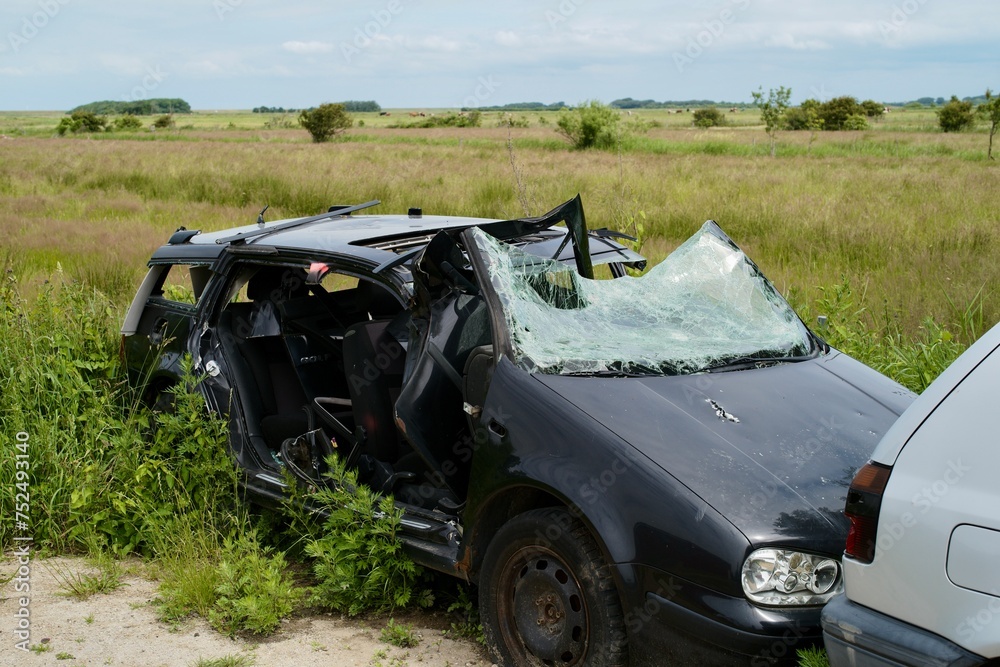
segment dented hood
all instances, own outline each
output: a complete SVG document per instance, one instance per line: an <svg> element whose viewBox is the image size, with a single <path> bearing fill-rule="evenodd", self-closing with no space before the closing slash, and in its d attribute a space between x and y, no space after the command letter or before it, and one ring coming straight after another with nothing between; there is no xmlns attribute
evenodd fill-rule
<svg viewBox="0 0 1000 667"><path fill-rule="evenodd" d="M703 499L739 528L753 544L806 544L833 553L841 552L848 528L842 514L848 487L856 470L867 461L880 438L913 399L913 394L863 364L835 351L815 359L747 370L695 375L636 378L588 377L536 374L536 378L626 442Z"/></svg>

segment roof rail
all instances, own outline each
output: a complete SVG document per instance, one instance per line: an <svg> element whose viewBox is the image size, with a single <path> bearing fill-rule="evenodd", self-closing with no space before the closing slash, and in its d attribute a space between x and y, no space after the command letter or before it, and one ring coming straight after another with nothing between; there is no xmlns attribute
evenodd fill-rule
<svg viewBox="0 0 1000 667"><path fill-rule="evenodd" d="M243 243L250 239L282 231L341 216L346 216L353 212L375 206L381 203L380 200L373 200L368 202L330 211L314 216L292 220L285 223L278 224L269 228L259 228L216 239L216 244Z"/></svg>

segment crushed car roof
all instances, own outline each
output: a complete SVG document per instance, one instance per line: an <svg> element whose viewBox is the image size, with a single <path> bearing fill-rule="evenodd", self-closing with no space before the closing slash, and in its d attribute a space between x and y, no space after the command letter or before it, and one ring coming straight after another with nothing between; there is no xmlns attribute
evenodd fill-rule
<svg viewBox="0 0 1000 667"><path fill-rule="evenodd" d="M169 242L156 250L151 257L150 264L179 261L212 263L229 247L244 247L250 252L257 249L278 248L285 250L342 254L367 260L377 266L389 261L401 253L424 246L437 232L475 227L513 225L509 228L526 232L515 237L525 242L522 248L534 254L545 255L565 261L573 259L573 245L562 243L567 233L565 229L543 224L532 227L522 224L549 220L553 212L538 218L526 218L509 221L498 219L457 216L422 215L419 211L408 214L378 215L344 215L349 209L345 208L312 217L287 219L249 225L208 233L180 228L172 236ZM605 237L600 246L592 247L591 252L595 264L613 261L629 264L643 262L642 256Z"/></svg>

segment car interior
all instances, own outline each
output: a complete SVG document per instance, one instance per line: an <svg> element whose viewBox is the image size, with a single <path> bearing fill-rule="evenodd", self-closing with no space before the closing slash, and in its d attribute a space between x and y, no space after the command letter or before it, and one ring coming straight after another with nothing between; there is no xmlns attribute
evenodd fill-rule
<svg viewBox="0 0 1000 667"><path fill-rule="evenodd" d="M302 266L247 264L236 273L226 305L220 312L216 332L228 365L243 418L246 438L266 467L277 471L285 467L307 484L324 485L325 456L334 453L359 472L359 481L408 504L428 509L457 510L466 494L469 456L458 457L454 452L471 439L470 417L463 405L481 405L493 358L487 310L480 295L465 294L423 317L413 316L387 287L367 279L318 280Z"/></svg>

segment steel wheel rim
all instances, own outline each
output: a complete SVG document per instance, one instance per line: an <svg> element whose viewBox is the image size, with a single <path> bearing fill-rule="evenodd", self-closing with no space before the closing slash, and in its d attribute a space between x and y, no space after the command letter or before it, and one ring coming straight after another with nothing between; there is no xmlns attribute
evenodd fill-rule
<svg viewBox="0 0 1000 667"><path fill-rule="evenodd" d="M532 546L519 549L508 559L499 583L498 600L501 638L510 649L524 659L534 658L537 664L556 667L569 667L583 663L589 645L588 618L585 595L573 572L558 555L546 548Z"/></svg>

